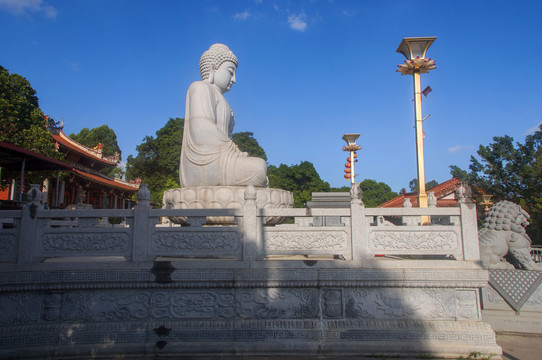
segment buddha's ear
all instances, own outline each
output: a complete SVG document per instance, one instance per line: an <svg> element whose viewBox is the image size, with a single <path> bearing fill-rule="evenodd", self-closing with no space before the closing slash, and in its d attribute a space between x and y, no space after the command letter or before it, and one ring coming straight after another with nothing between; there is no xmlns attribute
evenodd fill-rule
<svg viewBox="0 0 542 360"><path fill-rule="evenodd" d="M209 75L208 80L212 85L214 82L214 74L216 70L216 67L214 63L211 63L209 66Z"/></svg>

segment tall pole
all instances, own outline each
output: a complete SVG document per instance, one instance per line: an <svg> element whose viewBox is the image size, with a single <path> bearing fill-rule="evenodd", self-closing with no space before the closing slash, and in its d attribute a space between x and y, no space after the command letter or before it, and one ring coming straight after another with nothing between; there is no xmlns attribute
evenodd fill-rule
<svg viewBox="0 0 542 360"><path fill-rule="evenodd" d="M403 64L398 65L398 71L403 75L412 75L414 84L415 122L416 144L417 169L418 181L418 207L423 208L428 208L428 200L425 185L424 154L423 147L424 136L423 129L422 107L421 103L422 101L421 82L420 75L436 68L435 61L425 57L427 50L437 37L407 37L403 38L396 52L403 54L406 58ZM422 224L430 222L429 216L421 216Z"/></svg>
<svg viewBox="0 0 542 360"><path fill-rule="evenodd" d="M415 117L416 145L417 164L418 186L418 203L420 208L424 208L428 207L428 203L425 185L424 155L423 144L423 130L422 107L421 88L420 71L416 69L413 73L414 89Z"/></svg>

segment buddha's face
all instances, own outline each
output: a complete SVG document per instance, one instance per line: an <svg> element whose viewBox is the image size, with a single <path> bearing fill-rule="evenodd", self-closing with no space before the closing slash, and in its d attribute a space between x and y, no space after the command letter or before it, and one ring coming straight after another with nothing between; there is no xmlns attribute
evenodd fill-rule
<svg viewBox="0 0 542 360"><path fill-rule="evenodd" d="M236 72L236 66L233 62L227 61L223 63L218 69L214 71L214 77L213 82L220 90L223 94L229 91L234 83L236 82L235 74Z"/></svg>

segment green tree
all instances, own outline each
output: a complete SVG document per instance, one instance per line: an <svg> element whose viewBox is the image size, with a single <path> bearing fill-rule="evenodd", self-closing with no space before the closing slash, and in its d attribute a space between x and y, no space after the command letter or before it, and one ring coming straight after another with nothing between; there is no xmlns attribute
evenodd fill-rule
<svg viewBox="0 0 542 360"><path fill-rule="evenodd" d="M63 157L54 149L54 143L51 136L46 130L48 122L46 117L39 108L38 98L35 91L28 80L17 74L10 74L8 70L0 65L0 141L5 142L52 157L59 159Z"/></svg>
<svg viewBox="0 0 542 360"><path fill-rule="evenodd" d="M92 148L96 146L100 143L103 144L103 156L107 156L106 157L115 155L115 153L119 153L119 159L121 159L121 150L118 145L117 138L115 131L106 125L102 125L93 129L84 128L77 134L71 134L70 137L74 140L85 146Z"/></svg>
<svg viewBox="0 0 542 360"><path fill-rule="evenodd" d="M46 129L48 124L48 119L39 108L38 96L28 80L17 74L10 74L8 70L0 65L0 141L4 142L48 156L57 159L63 159L63 155L55 150L54 142L50 134ZM25 189L32 183L41 183L51 172L26 172L25 177ZM7 185L13 179L19 179L19 171L10 171L2 170L0 187Z"/></svg>
<svg viewBox="0 0 542 360"><path fill-rule="evenodd" d="M409 188L411 192L417 192L418 190L418 180L416 177L409 182ZM428 190L440 184L435 180L431 180L425 184L425 189Z"/></svg>
<svg viewBox="0 0 542 360"><path fill-rule="evenodd" d="M534 134L526 136L524 143L514 142L513 138L507 135L493 138L493 142L486 146L480 145L476 157L471 155L469 170L468 172L454 165L450 166L451 173L461 179L469 182L477 193L483 192L494 195L493 202L508 200L520 204L531 216L531 225L526 229L534 242L542 245L542 124Z"/></svg>
<svg viewBox="0 0 542 360"><path fill-rule="evenodd" d="M247 152L249 156L262 158L267 162L267 157L265 152L254 137L252 132L241 132L232 134L232 140L238 147L242 151Z"/></svg>
<svg viewBox="0 0 542 360"><path fill-rule="evenodd" d="M163 192L166 190L179 187L179 164L183 133L184 119L176 118L170 118L166 125L156 132L156 138L152 136L146 136L141 144L136 147L138 154L135 158L130 154L127 159L126 172L126 179L132 179L141 178L142 182L148 184L151 194L151 202L156 205L161 206L162 202Z"/></svg>
<svg viewBox="0 0 542 360"><path fill-rule="evenodd" d="M374 180L366 179L360 183L360 187L362 191L362 196L363 202L366 207L373 208L378 206L383 203L396 197L397 193L393 192L390 187L386 184L382 182L378 182Z"/></svg>
<svg viewBox="0 0 542 360"><path fill-rule="evenodd" d="M268 177L270 187L292 191L294 198L294 207L303 207L305 203L311 200L312 192L325 192L330 190L330 185L321 179L313 164L307 161L304 161L299 164L290 166L283 164L277 167L273 165L268 167Z"/></svg>
<svg viewBox="0 0 542 360"><path fill-rule="evenodd" d="M81 144L90 148L95 148L99 143L103 145L102 153L104 157L114 156L115 154L119 154L119 162L121 159L121 150L118 145L116 133L106 125L102 125L93 129L83 128L78 134L71 134L70 137ZM114 168L104 169L104 174L111 177L120 172L122 176L122 170L119 166Z"/></svg>

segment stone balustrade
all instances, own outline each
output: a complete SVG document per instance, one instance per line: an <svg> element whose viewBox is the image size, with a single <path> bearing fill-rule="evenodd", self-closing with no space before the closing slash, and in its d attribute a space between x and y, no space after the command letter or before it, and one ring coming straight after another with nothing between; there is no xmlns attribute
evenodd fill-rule
<svg viewBox="0 0 542 360"><path fill-rule="evenodd" d="M353 263L359 263L383 256L406 259L421 259L436 258L452 260L479 260L476 230L476 217L474 204L462 204L455 208L366 208L359 202L352 202L350 208L257 209L255 202L247 201L242 209L152 209L145 201L129 210L102 209L48 210L39 205L29 204L21 210L0 211L1 230L0 241L0 262L6 264L34 264L54 261L61 262L101 261L152 262L158 259L217 259L254 262L270 260L330 260ZM397 225L385 219L419 219L422 214L440 219L438 223L430 226L408 225ZM205 226L205 218L211 216L229 216L235 219L234 224L227 226ZM170 217L187 217L190 226L163 225L160 220ZM265 225L266 219L278 217L292 218L293 224ZM323 217L338 219L334 223L319 227L313 219ZM122 218L121 225L112 225L106 220L111 217ZM398 222L411 225L412 221L402 220Z"/></svg>

